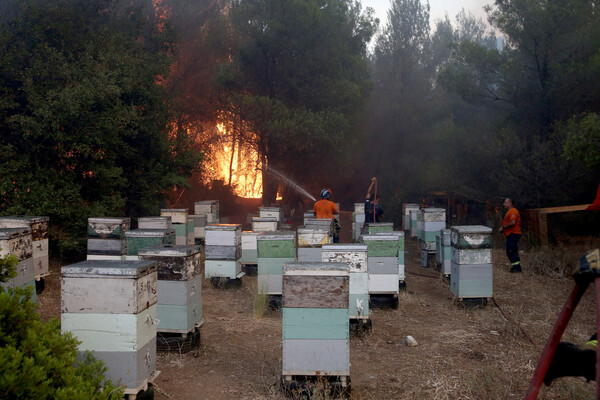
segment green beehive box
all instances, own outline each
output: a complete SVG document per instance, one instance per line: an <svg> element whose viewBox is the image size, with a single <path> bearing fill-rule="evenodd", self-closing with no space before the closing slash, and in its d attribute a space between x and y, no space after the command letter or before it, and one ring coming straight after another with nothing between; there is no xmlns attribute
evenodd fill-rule
<svg viewBox="0 0 600 400"><path fill-rule="evenodd" d="M397 257L399 250L399 241L397 236L393 235L385 235L382 234L378 235L365 235L361 236L361 242L367 245L368 248L367 253L368 257Z"/></svg>
<svg viewBox="0 0 600 400"><path fill-rule="evenodd" d="M265 232L258 235L257 240L257 254L258 258L295 258L296 254L296 244L295 246L296 238L294 232Z"/></svg>
<svg viewBox="0 0 600 400"><path fill-rule="evenodd" d="M127 246L127 255L132 256L138 255L138 251L147 247L165 245L175 245L175 231L166 229L136 229L126 232Z"/></svg>
<svg viewBox="0 0 600 400"><path fill-rule="evenodd" d="M393 230L393 223L371 222L367 222L367 231L369 235L376 234L382 232L392 232Z"/></svg>

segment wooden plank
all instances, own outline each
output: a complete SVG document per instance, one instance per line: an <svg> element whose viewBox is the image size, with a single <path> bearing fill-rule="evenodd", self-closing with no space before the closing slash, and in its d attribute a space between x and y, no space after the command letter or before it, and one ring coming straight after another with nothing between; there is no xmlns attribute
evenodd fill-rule
<svg viewBox="0 0 600 400"><path fill-rule="evenodd" d="M591 204L585 204L583 205L564 206L556 207L541 208L533 209L543 214L560 213L565 212L582 211L587 209Z"/></svg>
<svg viewBox="0 0 600 400"><path fill-rule="evenodd" d="M348 308L349 294L349 281L348 276L308 276L284 275L282 291L283 293L283 307L309 308Z"/></svg>

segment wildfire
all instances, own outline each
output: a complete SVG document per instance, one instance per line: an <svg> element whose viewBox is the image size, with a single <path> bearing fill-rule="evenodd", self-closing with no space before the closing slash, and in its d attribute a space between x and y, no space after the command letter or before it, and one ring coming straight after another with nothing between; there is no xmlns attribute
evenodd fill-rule
<svg viewBox="0 0 600 400"><path fill-rule="evenodd" d="M262 176L260 171L256 169L259 161L259 155L250 145L236 139L232 133L233 130L228 122L221 122L216 124L216 128L218 135L218 139L213 145L212 155L207 169L215 179L223 179L225 183L231 186L234 193L240 197L249 198L260 198L262 195Z"/></svg>

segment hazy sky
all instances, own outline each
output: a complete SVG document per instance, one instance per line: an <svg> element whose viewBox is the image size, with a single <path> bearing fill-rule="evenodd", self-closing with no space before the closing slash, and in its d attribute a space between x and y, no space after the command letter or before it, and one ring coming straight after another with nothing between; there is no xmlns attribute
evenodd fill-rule
<svg viewBox="0 0 600 400"><path fill-rule="evenodd" d="M493 4L493 0L430 0L430 24L435 27L435 20L443 18L446 11L451 21L454 22L454 18L459 11L463 8L467 11L487 22L486 14L483 10L484 5ZM380 20L380 26L386 25L387 19L387 11L390 7L391 0L361 0L362 7L371 7L375 9L376 15ZM421 0L423 5L427 0Z"/></svg>

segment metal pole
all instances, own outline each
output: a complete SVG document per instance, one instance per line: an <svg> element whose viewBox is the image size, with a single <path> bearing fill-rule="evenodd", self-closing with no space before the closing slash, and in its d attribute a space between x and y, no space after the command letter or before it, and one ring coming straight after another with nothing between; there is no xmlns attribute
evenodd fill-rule
<svg viewBox="0 0 600 400"><path fill-rule="evenodd" d="M552 360L559 342L578 303L585 292L590 282L586 281L580 283L576 281L575 285L563 307L551 334L540 357L527 393L525 399L528 400L536 400L541 385Z"/></svg>

